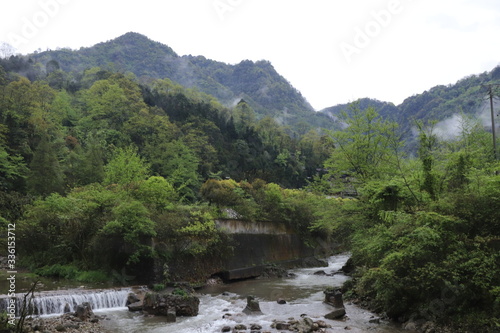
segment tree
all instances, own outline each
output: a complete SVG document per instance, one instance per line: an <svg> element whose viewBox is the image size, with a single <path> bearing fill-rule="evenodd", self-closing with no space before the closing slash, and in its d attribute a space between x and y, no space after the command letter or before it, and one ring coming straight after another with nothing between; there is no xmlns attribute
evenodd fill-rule
<svg viewBox="0 0 500 333"><path fill-rule="evenodd" d="M422 163L423 178L424 177L421 189L429 193L432 200L436 200L438 190L437 177L434 169L435 167L435 158L434 154L437 148L438 140L437 136L433 130L435 124L431 124L431 126L425 129L422 122L417 122L417 126L419 130L419 157Z"/></svg>
<svg viewBox="0 0 500 333"><path fill-rule="evenodd" d="M329 159L325 162L325 166L330 169L330 173L337 175L350 174L362 181L366 181L370 179L383 177L390 169L390 160L392 156L390 149L391 136L395 135L394 131L395 125L388 121L381 119L375 109L370 107L365 110L361 110L356 102L349 105L349 112L343 112L340 117L341 121L345 124L346 128L340 131L330 132L335 147Z"/></svg>
<svg viewBox="0 0 500 333"><path fill-rule="evenodd" d="M152 164L152 170L156 173L162 176L171 184L172 184L183 200L193 200L196 196L197 190L200 185L200 177L197 171L200 162L195 153L180 140L176 140L163 143L156 146L146 146L145 153Z"/></svg>
<svg viewBox="0 0 500 333"><path fill-rule="evenodd" d="M137 149L132 146L125 148L117 148L112 158L104 168L105 173L103 183L107 185L114 184L125 185L145 180L150 174L150 165L142 158L137 154Z"/></svg>
<svg viewBox="0 0 500 333"><path fill-rule="evenodd" d="M236 129L239 134L243 134L251 128L255 126L256 120L256 115L254 110L249 106L247 102L242 99L236 106L233 111L233 115Z"/></svg>
<svg viewBox="0 0 500 333"><path fill-rule="evenodd" d="M34 152L32 160L30 164L30 172L27 179L28 188L31 193L44 196L54 193L63 193L65 189L64 186L64 174L57 155L57 148L49 139L48 135L43 135Z"/></svg>

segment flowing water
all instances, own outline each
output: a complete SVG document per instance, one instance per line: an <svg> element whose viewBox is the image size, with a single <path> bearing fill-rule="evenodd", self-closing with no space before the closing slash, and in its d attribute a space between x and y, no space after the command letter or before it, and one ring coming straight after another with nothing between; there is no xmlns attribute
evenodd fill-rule
<svg viewBox="0 0 500 333"><path fill-rule="evenodd" d="M401 333L402 329L388 322L369 323L376 315L345 302L347 315L345 319L340 321L327 320L323 316L332 311L332 307L323 303L324 296L323 291L326 287L339 287L349 278L342 274L324 275L314 275L316 271L323 270L328 274L337 273L348 259L348 255L337 255L329 259L328 267L301 269L293 270L296 276L288 278L257 279L241 281L229 284L206 287L199 291L200 295L200 311L198 316L192 317L177 318L177 323L166 323L165 318L157 317L148 317L138 313L129 312L126 308L109 310L101 310L97 313L106 314L109 320L102 321L108 333L158 333L162 332L189 333L197 332L204 333L221 332L223 327L228 326L232 328L239 323L247 325L254 324L262 325L262 331L279 332L270 328L274 319L287 321L291 318L300 319L301 314L306 314L314 320L322 320L332 326L327 332L338 332L342 331L357 332ZM246 305L246 299L247 295L254 295L259 302L263 315L248 316L241 313ZM281 305L276 302L280 298L286 300L286 304ZM227 313L233 314L232 319L222 317Z"/></svg>
<svg viewBox="0 0 500 333"><path fill-rule="evenodd" d="M125 306L127 297L131 290L130 288L124 288L122 289L92 290L87 290L73 289L61 291L57 291L35 292L30 307L33 311L33 314L43 316L60 315L66 312L75 312L76 306L85 302L89 303L94 311L98 311L104 309L109 310L115 308L123 310ZM24 294L16 294L16 316L19 316L21 310L24 302ZM5 297L0 297L0 310L7 311L7 303L9 299Z"/></svg>

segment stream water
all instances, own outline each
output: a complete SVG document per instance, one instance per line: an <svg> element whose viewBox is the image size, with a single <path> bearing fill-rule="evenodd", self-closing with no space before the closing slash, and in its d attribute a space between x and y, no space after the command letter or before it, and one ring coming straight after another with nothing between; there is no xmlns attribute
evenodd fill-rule
<svg viewBox="0 0 500 333"><path fill-rule="evenodd" d="M96 310L97 313L106 314L108 319L102 322L108 333L158 333L163 332L190 333L197 332L204 333L221 332L223 327L228 326L232 328L239 323L247 325L256 324L262 326L262 331L279 332L270 328L274 319L287 321L291 318L300 319L301 314L306 314L314 320L323 320L332 326L327 332L338 332L342 331L363 332L402 333L402 329L391 323L383 321L379 323L369 323L377 315L345 302L347 315L345 319L340 321L327 320L323 316L332 311L332 307L323 303L324 296L323 291L326 287L339 287L349 278L342 274L326 275L314 275L316 271L323 270L328 274L335 273L346 263L348 255L338 255L330 258L327 267L323 267L293 270L295 277L285 278L255 279L236 282L229 284L210 286L199 290L200 296L200 309L198 317L190 317L178 318L176 323L166 323L164 318L147 317L138 313L130 312L125 308L117 308L110 310ZM246 299L247 295L254 295L259 302L263 315L249 316L242 313L246 305ZM277 303L278 298L284 299L288 303L282 305ZM233 314L232 319L222 318L225 313Z"/></svg>

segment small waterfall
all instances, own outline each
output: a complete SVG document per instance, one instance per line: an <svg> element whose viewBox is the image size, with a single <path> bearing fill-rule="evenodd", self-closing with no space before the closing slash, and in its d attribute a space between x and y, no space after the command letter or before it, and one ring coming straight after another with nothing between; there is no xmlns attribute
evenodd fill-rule
<svg viewBox="0 0 500 333"><path fill-rule="evenodd" d="M66 312L74 312L77 305L87 302L90 304L93 310L107 309L121 307L125 307L128 294L130 293L131 289L109 289L111 290L87 291L78 290L68 291L64 294L60 293L56 294L52 292L35 293L34 297L31 301L30 310L30 314L37 315L53 315L62 314ZM24 294L16 294L16 316L18 316L23 304ZM10 299L2 297L0 300L0 311L5 311Z"/></svg>

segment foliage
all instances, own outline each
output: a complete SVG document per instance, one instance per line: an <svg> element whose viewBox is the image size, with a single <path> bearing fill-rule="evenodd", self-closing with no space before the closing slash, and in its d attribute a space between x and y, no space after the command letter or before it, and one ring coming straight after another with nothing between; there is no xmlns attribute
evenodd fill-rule
<svg viewBox="0 0 500 333"><path fill-rule="evenodd" d="M204 280L207 266L219 271L232 248L231 236L216 228L217 218L235 218L284 223L297 232L308 245L318 241L346 246L358 268L350 292L370 301L374 307L392 317L426 319L462 324L477 323L494 326L499 316L499 274L500 202L499 163L492 158L491 133L470 115L482 102L481 83L498 81L499 70L463 79L453 86L440 86L408 99L400 106L364 99L352 104L343 112L333 108L330 115L312 113L309 104L265 61L244 61L232 66L193 56L179 57L169 48L132 33L81 51L62 50L0 59L0 224L15 223L22 262L42 274L86 281L104 281L108 276L123 284L149 280L154 266L163 267L163 280ZM430 119L460 114L458 133L445 140L437 124Z"/></svg>
<svg viewBox="0 0 500 333"><path fill-rule="evenodd" d="M77 267L73 265L67 265L53 264L55 265L46 266L36 269L35 273L40 276L68 279L75 280L80 282L91 283L97 283L108 282L110 278L109 275L102 271L82 271Z"/></svg>
<svg viewBox="0 0 500 333"><path fill-rule="evenodd" d="M380 178L389 171L390 166L389 161L393 158L390 149L390 144L395 140L392 138L396 133L397 124L389 122L381 118L373 107L362 111L357 103L352 103L350 107L349 113L344 112L341 119L345 124L346 130L331 132L331 134L335 148L330 157L324 165L332 171L329 172L339 175L345 174L354 176L362 181L366 181L375 178Z"/></svg>
<svg viewBox="0 0 500 333"><path fill-rule="evenodd" d="M134 148L130 147L125 149L119 148L114 152L114 156L104 168L104 179L103 183L106 185L113 184L128 184L146 179L149 175L149 167L145 161L138 155Z"/></svg>

